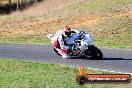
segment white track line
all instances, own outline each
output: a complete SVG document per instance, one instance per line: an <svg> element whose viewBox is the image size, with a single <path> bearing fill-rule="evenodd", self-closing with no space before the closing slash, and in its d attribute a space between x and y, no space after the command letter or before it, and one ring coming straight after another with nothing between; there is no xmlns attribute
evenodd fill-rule
<svg viewBox="0 0 132 88"><path fill-rule="evenodd" d="M127 73L114 71L108 70L96 69L90 68L86 68L86 69L99 71L110 72L119 73L124 74L128 74L132 75L132 73Z"/></svg>
<svg viewBox="0 0 132 88"><path fill-rule="evenodd" d="M108 70L96 69L91 68L87 68L85 69L92 70L99 71L110 72L123 74L128 74L132 75L132 73L127 73L114 71ZM61 65L59 66L71 67L77 67L75 66L71 66Z"/></svg>

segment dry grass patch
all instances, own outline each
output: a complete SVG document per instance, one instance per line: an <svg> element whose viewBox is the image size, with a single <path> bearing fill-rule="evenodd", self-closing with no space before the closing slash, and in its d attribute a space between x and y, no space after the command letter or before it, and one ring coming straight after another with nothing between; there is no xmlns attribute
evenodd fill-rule
<svg viewBox="0 0 132 88"><path fill-rule="evenodd" d="M110 0L106 0L108 1L102 3L102 4L97 0L94 1L80 0L54 0L51 3L51 0L45 0L44 2L38 5L34 5L34 6L22 12L18 12L12 13L12 15L0 17L1 22L0 23L1 27L0 28L0 34L1 40L2 42L4 38L5 40L3 41L10 41L12 38L14 42L16 39L20 39L17 37L23 38L28 37L36 39L32 36L38 36L41 40L41 38L45 38L47 34L51 33L55 33L58 29L62 29L65 25L69 25L73 28L77 28L80 29L82 28L89 32L92 35L95 42L94 43L100 46L109 46L113 47L115 42L115 40L113 41L109 41L107 40L107 36L109 37L108 39L113 39L114 34L110 33L115 33L115 29L119 27L120 27L120 25L116 25L116 23L121 23L122 27L131 28L131 24L130 26L128 25L132 22L127 20L129 18L131 21L132 17L131 5L132 4L128 3L130 0L127 1L127 3L123 0L119 0L115 2L111 2L115 5L112 6L116 6L116 2L120 2L117 5L117 7L121 5L123 6L117 10L117 8L116 7L112 8L112 13L111 11L103 12L104 9L105 11L105 3L110 2ZM95 2L102 5L102 10L96 8L96 11L93 7L86 9L87 6L88 5L93 5ZM122 30L124 29L121 29L121 33L120 31L116 31L120 37L124 32L124 36L128 34ZM75 9L76 6L82 6L83 4L87 5L82 10ZM121 47L121 48L125 48L125 44L120 41ZM128 48L131 48L130 43L128 43ZM114 46L119 48L118 44ZM123 17L125 19L121 20L119 20ZM125 21L129 21L126 25ZM129 38L126 40L130 40L129 36L126 36ZM111 8L111 5L109 5L108 8ZM121 38L117 37L117 41L119 39ZM108 42L113 42L113 44L112 44ZM119 19L116 18L120 17L119 18ZM115 28L112 27L114 26Z"/></svg>

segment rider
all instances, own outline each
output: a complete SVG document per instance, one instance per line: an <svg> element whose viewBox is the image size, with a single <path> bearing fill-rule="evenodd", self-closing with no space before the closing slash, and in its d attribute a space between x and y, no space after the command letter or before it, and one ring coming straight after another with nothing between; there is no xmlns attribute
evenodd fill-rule
<svg viewBox="0 0 132 88"><path fill-rule="evenodd" d="M68 59L69 57L66 51L66 50L75 48L75 46L72 46L67 44L67 40L70 39L71 35L71 33L79 33L79 31L77 30L73 30L68 26L66 26L63 30L59 31L58 31L57 35L58 33L58 39L54 42L54 46L57 50L62 56L64 59Z"/></svg>

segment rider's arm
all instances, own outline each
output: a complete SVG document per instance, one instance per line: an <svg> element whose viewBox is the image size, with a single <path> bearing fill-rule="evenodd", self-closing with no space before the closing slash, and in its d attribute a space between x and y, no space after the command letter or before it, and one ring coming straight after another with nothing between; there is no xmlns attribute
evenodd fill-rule
<svg viewBox="0 0 132 88"><path fill-rule="evenodd" d="M75 33L79 34L80 32L80 31L76 29L72 29L71 32L71 33Z"/></svg>

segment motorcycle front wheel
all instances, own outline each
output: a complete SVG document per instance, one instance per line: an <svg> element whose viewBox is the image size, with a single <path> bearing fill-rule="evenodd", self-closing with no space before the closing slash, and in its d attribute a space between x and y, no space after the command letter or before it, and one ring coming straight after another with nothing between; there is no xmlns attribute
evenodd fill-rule
<svg viewBox="0 0 132 88"><path fill-rule="evenodd" d="M103 55L100 49L99 49L93 45L90 45L87 50L86 49L84 53L86 53L84 54L90 56L92 59L97 60L101 60L103 57Z"/></svg>

